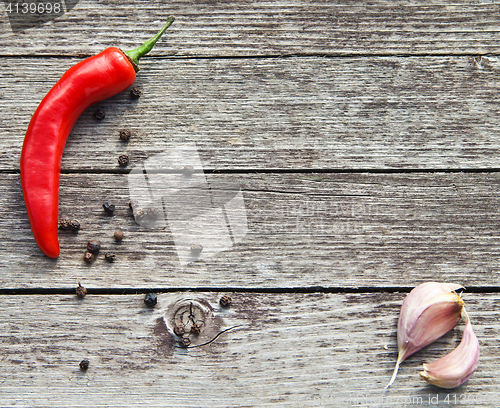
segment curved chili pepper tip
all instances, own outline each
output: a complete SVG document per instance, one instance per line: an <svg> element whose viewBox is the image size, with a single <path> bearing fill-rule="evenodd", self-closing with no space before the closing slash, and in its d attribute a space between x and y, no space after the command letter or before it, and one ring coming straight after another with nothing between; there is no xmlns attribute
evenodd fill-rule
<svg viewBox="0 0 500 408"><path fill-rule="evenodd" d="M139 59L153 49L156 43L160 38L166 30L174 21L176 17L170 16L167 21L161 30L153 37L148 40L138 48L131 50L125 53L133 62L137 66L139 63Z"/></svg>

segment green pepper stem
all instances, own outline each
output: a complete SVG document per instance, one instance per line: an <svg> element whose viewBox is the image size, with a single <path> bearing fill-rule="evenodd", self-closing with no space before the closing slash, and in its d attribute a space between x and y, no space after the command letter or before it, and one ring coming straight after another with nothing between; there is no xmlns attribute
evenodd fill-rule
<svg viewBox="0 0 500 408"><path fill-rule="evenodd" d="M174 22L175 18L171 15L163 27L156 35L145 42L139 47L129 51L125 53L133 62L137 66L139 63L139 59L150 51L151 51L154 46L169 26Z"/></svg>

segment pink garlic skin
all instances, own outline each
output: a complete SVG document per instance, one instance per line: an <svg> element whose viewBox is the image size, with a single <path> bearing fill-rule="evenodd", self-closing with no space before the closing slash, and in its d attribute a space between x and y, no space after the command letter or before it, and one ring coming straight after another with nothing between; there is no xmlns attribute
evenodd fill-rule
<svg viewBox="0 0 500 408"><path fill-rule="evenodd" d="M397 357L402 361L419 350L435 341L455 327L460 320L464 303L460 296L453 292L446 292L436 296L431 300L414 309L413 311L409 311L408 315L401 314L398 324L398 348L401 355Z"/></svg>
<svg viewBox="0 0 500 408"><path fill-rule="evenodd" d="M414 323L426 308L426 303L430 301L437 296L446 293L455 291L464 287L462 285L449 283L426 282L414 288L406 297L401 308L397 331L398 335L398 349L402 348L404 342Z"/></svg>
<svg viewBox="0 0 500 408"><path fill-rule="evenodd" d="M406 297L401 308L397 331L398 345L398 357L392 377L386 388L394 382L401 362L417 351L436 340L456 326L461 317L464 302L454 291L461 288L461 285L449 283L426 282L413 289Z"/></svg>
<svg viewBox="0 0 500 408"><path fill-rule="evenodd" d="M419 374L424 380L436 386L449 389L454 388L464 383L471 377L478 367L479 359L479 342L474 332L469 318L464 308L466 323L461 342L455 350L441 358L428 364L423 364L424 370Z"/></svg>

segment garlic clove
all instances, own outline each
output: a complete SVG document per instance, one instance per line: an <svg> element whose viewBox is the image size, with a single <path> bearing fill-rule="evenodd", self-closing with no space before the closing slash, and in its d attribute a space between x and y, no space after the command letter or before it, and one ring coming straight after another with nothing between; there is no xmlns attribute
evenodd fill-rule
<svg viewBox="0 0 500 408"><path fill-rule="evenodd" d="M462 298L455 292L449 292L438 295L429 302L424 304L425 308L415 321L413 325L403 332L401 337L400 350L401 356L403 360L416 352L422 348L430 344L454 328L460 319L464 305Z"/></svg>
<svg viewBox="0 0 500 408"><path fill-rule="evenodd" d="M417 351L431 343L455 327L460 318L464 303L455 291L463 286L447 283L427 282L418 286L411 291L405 299L401 308L397 334L398 340L398 357L394 371L390 381L386 388L394 382L401 362Z"/></svg>
<svg viewBox="0 0 500 408"><path fill-rule="evenodd" d="M455 350L441 358L428 364L423 364L424 370L419 374L423 379L429 383L442 388L454 388L466 382L477 369L479 360L479 342L473 330L469 317L464 309L466 324L464 328L462 340Z"/></svg>
<svg viewBox="0 0 500 408"><path fill-rule="evenodd" d="M427 303L433 300L436 296L463 288L463 286L458 284L431 282L426 282L414 288L406 297L401 308L400 317L398 323L398 348L401 348L405 336L399 336L404 332L409 332L420 315L426 307Z"/></svg>

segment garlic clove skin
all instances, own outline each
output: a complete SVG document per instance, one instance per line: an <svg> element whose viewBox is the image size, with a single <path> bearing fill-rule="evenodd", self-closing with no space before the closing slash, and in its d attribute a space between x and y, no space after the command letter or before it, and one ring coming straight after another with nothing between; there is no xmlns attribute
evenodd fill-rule
<svg viewBox="0 0 500 408"><path fill-rule="evenodd" d="M386 388L394 382L401 362L417 351L431 343L455 327L460 319L464 303L455 291L463 287L461 285L448 283L427 282L416 287L408 294L403 303L398 323L397 337L398 341L398 357L394 371L390 381Z"/></svg>
<svg viewBox="0 0 500 408"><path fill-rule="evenodd" d="M401 342L397 341L400 349L402 361L422 348L430 344L448 332L456 326L461 317L464 303L461 297L455 292L449 292L438 295L423 305L424 309L414 322L411 327L406 327L401 336L398 333L398 340L401 337Z"/></svg>
<svg viewBox="0 0 500 408"><path fill-rule="evenodd" d="M398 349L401 349L406 339L406 335L412 328L415 322L426 308L426 304L431 301L437 296L446 293L455 291L459 289L463 289L463 285L449 283L427 282L414 288L406 297L401 308L400 317L398 323Z"/></svg>
<svg viewBox="0 0 500 408"><path fill-rule="evenodd" d="M464 309L466 323L461 342L455 350L441 358L428 364L423 364L424 370L419 374L423 379L429 383L442 388L454 388L464 383L471 377L478 367L479 359L479 342L473 330L469 317Z"/></svg>

